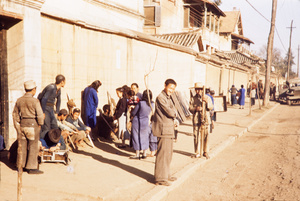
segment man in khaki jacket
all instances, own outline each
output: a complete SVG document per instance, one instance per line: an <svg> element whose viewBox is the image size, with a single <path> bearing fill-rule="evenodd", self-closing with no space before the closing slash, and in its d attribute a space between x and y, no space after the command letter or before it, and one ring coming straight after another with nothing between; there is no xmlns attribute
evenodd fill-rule
<svg viewBox="0 0 300 201"><path fill-rule="evenodd" d="M203 149L203 156L207 158L208 160L209 156L208 153L209 149L208 144L208 128L211 123L210 113L209 111L213 109L213 104L210 97L206 95L202 98L203 84L199 82L196 82L194 86L196 93L196 95L192 97L190 101L189 108L190 111L193 115L193 126L194 144L194 148L195 154L191 157L198 158L202 157L200 154L200 149ZM204 143L203 147L200 147L201 135L201 125L204 124L205 131L204 132ZM205 103L206 109L204 120L204 122L201 122L202 105L202 101L206 102Z"/></svg>
<svg viewBox="0 0 300 201"><path fill-rule="evenodd" d="M13 112L13 122L18 134L18 137L20 140L22 148L22 167L30 174L39 174L44 173L38 169L38 155L39 149L38 144L41 125L45 124L44 123L44 116L39 100L33 97L36 92L36 85L34 81L31 80L24 83L24 86L26 93L21 97L17 100Z"/></svg>
<svg viewBox="0 0 300 201"><path fill-rule="evenodd" d="M173 149L173 143L175 123L176 114L176 110L174 106L170 96L175 90L177 83L172 79L167 79L165 82L165 87L163 91L157 96L155 104L155 112L153 117L152 126L152 131L155 137L157 135L158 144L155 165L155 174L154 172L155 180L155 185L163 185L168 186L171 184L167 181L175 181L176 179L175 177L171 177L170 168L170 164L172 159Z"/></svg>

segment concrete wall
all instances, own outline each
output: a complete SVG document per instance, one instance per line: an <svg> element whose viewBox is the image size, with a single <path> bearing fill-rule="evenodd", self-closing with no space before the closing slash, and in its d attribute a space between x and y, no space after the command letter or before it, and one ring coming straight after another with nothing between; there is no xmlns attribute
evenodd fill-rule
<svg viewBox="0 0 300 201"><path fill-rule="evenodd" d="M125 84L129 85L136 81L140 86L140 91L145 90L144 76L155 63L155 70L149 75L149 87L153 92L155 97L164 88L164 81L168 78L173 78L178 84L177 89L181 91L187 91L189 87L193 86L194 72L195 68L202 68L203 64L195 61L195 56L170 49L157 46L120 36L82 28L78 26L46 17L42 17L42 88L49 84L54 82L54 79L57 74L62 74L66 76L66 85L62 92L62 108L66 108L67 94L74 99L77 106L80 106L80 95L82 90L92 82L98 78L104 84L100 87L98 95L100 108L107 103L107 90L116 101L115 89Z"/></svg>
<svg viewBox="0 0 300 201"><path fill-rule="evenodd" d="M44 4L41 10L42 13L47 14L53 16L80 22L83 24L88 24L92 26L103 27L118 27L142 32L144 23L144 15L143 0L132 0L128 1L120 0L112 0L108 1L100 0L88 0L90 1L82 0L47 0Z"/></svg>

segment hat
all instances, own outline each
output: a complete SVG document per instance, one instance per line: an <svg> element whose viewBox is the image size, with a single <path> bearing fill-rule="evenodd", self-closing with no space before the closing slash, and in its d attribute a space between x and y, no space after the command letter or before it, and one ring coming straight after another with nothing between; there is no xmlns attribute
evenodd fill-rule
<svg viewBox="0 0 300 201"><path fill-rule="evenodd" d="M200 82L196 82L194 85L194 88L203 88L204 85Z"/></svg>
<svg viewBox="0 0 300 201"><path fill-rule="evenodd" d="M215 94L215 91L213 90L210 91L211 94Z"/></svg>
<svg viewBox="0 0 300 201"><path fill-rule="evenodd" d="M29 80L29 81L24 82L24 86L25 90L30 90L36 88L36 84L33 80Z"/></svg>
<svg viewBox="0 0 300 201"><path fill-rule="evenodd" d="M61 135L61 133L60 129L51 129L48 133L48 137L50 141L54 143L58 143Z"/></svg>

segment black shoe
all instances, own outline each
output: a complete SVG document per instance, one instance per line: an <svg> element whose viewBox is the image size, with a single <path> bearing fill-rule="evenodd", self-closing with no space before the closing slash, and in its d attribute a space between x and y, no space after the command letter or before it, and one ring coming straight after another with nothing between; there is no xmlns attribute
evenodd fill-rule
<svg viewBox="0 0 300 201"><path fill-rule="evenodd" d="M43 174L44 172L37 169L29 169L28 172L28 174Z"/></svg>
<svg viewBox="0 0 300 201"><path fill-rule="evenodd" d="M148 157L143 155L143 156L140 158L145 159Z"/></svg>
<svg viewBox="0 0 300 201"><path fill-rule="evenodd" d="M154 185L159 185L168 186L172 185L167 181L159 181L154 183L156 184Z"/></svg>

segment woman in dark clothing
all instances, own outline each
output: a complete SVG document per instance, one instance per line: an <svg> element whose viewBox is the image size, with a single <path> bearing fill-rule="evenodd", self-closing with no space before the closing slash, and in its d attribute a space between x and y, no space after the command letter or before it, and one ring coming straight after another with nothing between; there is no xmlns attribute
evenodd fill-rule
<svg viewBox="0 0 300 201"><path fill-rule="evenodd" d="M154 103L150 100L152 100L152 92L149 90L150 101L148 98L148 94L146 89L143 93L143 97L141 101L137 104L131 113L133 117L132 124L132 143L133 147L136 151L136 155L129 158L136 159L143 158L143 159L147 157L147 155L146 151L149 147L149 134L151 133L151 129L149 124L150 120L149 121L149 116L151 112L151 106L154 107ZM144 155L140 156L140 151L143 150L143 154ZM150 103L151 101L151 105L150 107Z"/></svg>
<svg viewBox="0 0 300 201"><path fill-rule="evenodd" d="M90 85L84 89L82 96L82 104L83 102L82 109L82 119L86 126L90 127L92 129L96 127L96 113L98 105L98 94L97 96L98 88L103 84L98 80L96 80Z"/></svg>
<svg viewBox="0 0 300 201"><path fill-rule="evenodd" d="M118 138L121 139L122 137L122 145L119 146L119 148L124 148L126 147L125 142L125 138L124 134L126 130L126 122L127 104L126 93L123 92L125 91L123 87L120 87L116 89L117 96L119 97L119 98L113 118L115 119L113 120L118 120L119 129L118 130Z"/></svg>

